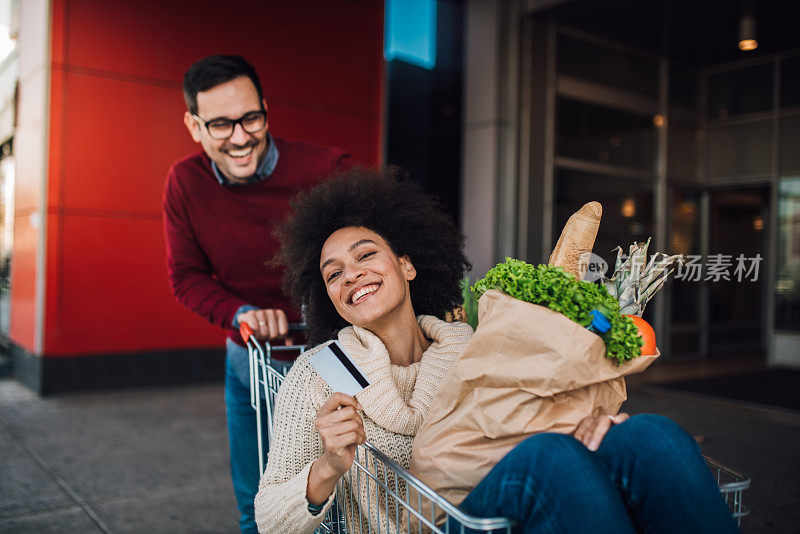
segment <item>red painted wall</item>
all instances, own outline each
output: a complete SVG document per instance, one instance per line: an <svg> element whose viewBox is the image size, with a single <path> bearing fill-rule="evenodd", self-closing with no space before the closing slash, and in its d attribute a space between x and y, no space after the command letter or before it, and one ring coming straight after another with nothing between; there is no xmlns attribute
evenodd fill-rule
<svg viewBox="0 0 800 534"><path fill-rule="evenodd" d="M309 140L345 148L367 164L379 163L381 146L383 0L310 0L294 2L53 0L50 139L48 198L46 300L44 356L55 357L222 345L223 333L181 307L173 299L167 285L161 217L161 196L166 173L173 160L198 149L182 125L183 103L179 86L184 72L197 59L215 53L239 53L253 63L260 74L270 112L270 128L276 136Z"/></svg>

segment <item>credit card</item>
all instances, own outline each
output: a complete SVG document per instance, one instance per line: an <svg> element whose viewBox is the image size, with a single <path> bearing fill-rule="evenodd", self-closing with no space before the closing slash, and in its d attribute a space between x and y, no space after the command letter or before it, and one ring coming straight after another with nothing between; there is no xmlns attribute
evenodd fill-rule
<svg viewBox="0 0 800 534"><path fill-rule="evenodd" d="M313 355L309 360L310 364L326 382L334 392L341 392L353 396L371 384L365 374L345 352L337 340L330 344Z"/></svg>

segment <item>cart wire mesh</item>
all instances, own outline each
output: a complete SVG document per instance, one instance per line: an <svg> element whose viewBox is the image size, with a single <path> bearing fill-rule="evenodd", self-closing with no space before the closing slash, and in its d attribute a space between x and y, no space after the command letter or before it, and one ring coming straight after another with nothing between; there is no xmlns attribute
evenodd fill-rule
<svg viewBox="0 0 800 534"><path fill-rule="evenodd" d="M337 499L316 532L335 534L410 533L462 534L469 532L510 533L515 524L512 520L503 517L483 518L464 513L430 488L391 458L367 442L357 447L352 468L344 475L337 485ZM251 407L255 410L258 441L259 471L263 473L266 463L262 438L262 403L265 411L267 435L271 440L273 433L273 409L278 391L290 367L286 362L272 359L273 352L304 352L305 345L274 345L259 342L245 323L240 330L247 344L249 356ZM742 494L750 485L749 478L708 457L704 457L735 520L740 524L741 519L751 511L743 505ZM290 325L290 331L302 331L305 325Z"/></svg>

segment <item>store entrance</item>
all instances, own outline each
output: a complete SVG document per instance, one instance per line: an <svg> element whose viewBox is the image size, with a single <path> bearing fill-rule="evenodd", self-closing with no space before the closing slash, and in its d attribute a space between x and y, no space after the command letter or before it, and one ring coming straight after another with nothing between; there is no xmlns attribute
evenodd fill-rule
<svg viewBox="0 0 800 534"><path fill-rule="evenodd" d="M530 261L545 261L566 219L585 202L596 199L605 206L594 251L610 260L614 247L653 237L652 249L691 258L692 266L681 267L644 313L657 332L664 360L746 359L748 364L783 361L796 365L800 336L800 278L798 234L800 177L800 43L795 32L777 32L771 40L763 41L757 52L746 54L735 46L736 9L721 9L724 1L695 5L690 2L600 2L573 0L535 11L523 28L525 117L521 167L525 239L520 248ZM797 3L764 3L763 20L781 20L779 4L786 8ZM641 20L662 20L656 29L629 23L638 13Z"/></svg>
<svg viewBox="0 0 800 534"><path fill-rule="evenodd" d="M709 253L705 261L705 275L709 295L708 318L708 356L712 358L743 357L764 358L766 353L766 288L765 281L770 264L765 262L767 246L770 189L766 186L757 187L715 190L709 191Z"/></svg>

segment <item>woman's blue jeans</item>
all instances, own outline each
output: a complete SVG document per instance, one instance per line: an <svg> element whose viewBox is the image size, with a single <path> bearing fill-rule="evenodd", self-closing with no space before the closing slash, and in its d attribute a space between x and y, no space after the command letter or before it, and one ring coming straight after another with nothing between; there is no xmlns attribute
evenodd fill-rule
<svg viewBox="0 0 800 534"><path fill-rule="evenodd" d="M572 436L548 433L532 436L521 443L505 456L464 500L459 508L470 514L483 517L503 516L516 520L515 532L536 533L605 533L624 534L637 532L670 533L734 533L739 531L694 440L674 422L662 416L648 414L634 416L609 430L597 452L591 452ZM460 532L459 527L452 523L450 532Z"/></svg>

